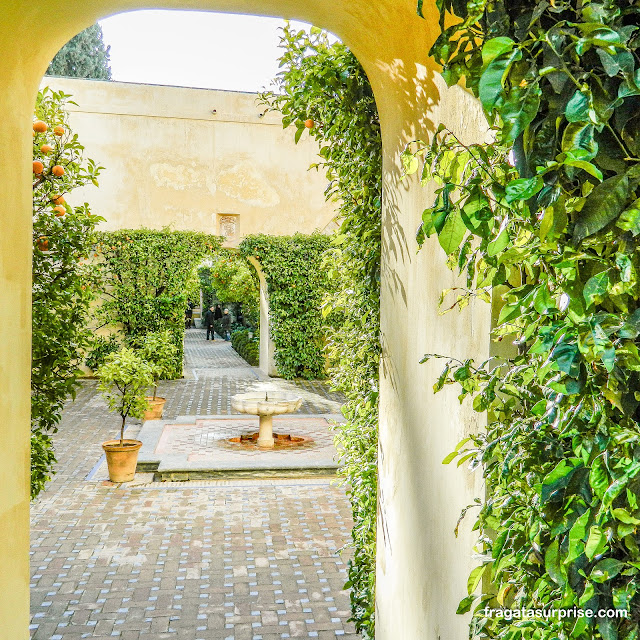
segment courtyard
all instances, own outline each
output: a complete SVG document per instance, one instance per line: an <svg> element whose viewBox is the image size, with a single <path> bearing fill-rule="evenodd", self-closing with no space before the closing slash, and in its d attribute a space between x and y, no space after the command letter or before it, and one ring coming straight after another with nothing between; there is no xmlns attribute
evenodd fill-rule
<svg viewBox="0 0 640 640"><path fill-rule="evenodd" d="M97 383L89 379L64 410L62 427L56 437L57 474L32 506L31 575L31 637L35 640L73 640L81 638L176 638L192 640L272 640L283 638L357 639L350 617L349 593L344 590L349 552L338 553L350 541L351 513L344 491L331 476L265 477L261 474L175 482L153 482L153 473L139 473L133 483L116 485L107 480L100 444L117 430L118 418L110 414L96 389ZM300 412L311 417L337 413L341 399L317 381L271 381L236 355L227 341L205 342L203 329L189 329L185 339L185 379L161 382L160 393L167 398L165 418L231 415L230 396L263 385L297 391L305 399ZM138 435L140 423L130 425L126 435Z"/></svg>

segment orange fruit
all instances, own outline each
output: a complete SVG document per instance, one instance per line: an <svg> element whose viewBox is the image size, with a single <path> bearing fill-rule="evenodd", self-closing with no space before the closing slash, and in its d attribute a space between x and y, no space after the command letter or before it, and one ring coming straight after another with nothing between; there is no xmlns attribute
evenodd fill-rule
<svg viewBox="0 0 640 640"><path fill-rule="evenodd" d="M65 215L66 213L66 208L63 206L59 205L53 208L57 218Z"/></svg>
<svg viewBox="0 0 640 640"><path fill-rule="evenodd" d="M314 124L314 120L310 119L308 119L304 121L304 126L309 129L312 129L315 123Z"/></svg>
<svg viewBox="0 0 640 640"><path fill-rule="evenodd" d="M48 130L48 126L45 122L39 121L37 121L33 123L33 130L38 133L43 133L47 131Z"/></svg>
<svg viewBox="0 0 640 640"><path fill-rule="evenodd" d="M42 162L36 160L34 161L33 162L33 173L37 175L42 174L43 170L44 170L44 166Z"/></svg>
<svg viewBox="0 0 640 640"><path fill-rule="evenodd" d="M40 151L45 155L53 151L53 147L51 145L47 144L44 144L40 147Z"/></svg>
<svg viewBox="0 0 640 640"><path fill-rule="evenodd" d="M51 200L54 204L59 205L63 205L65 204L65 200L63 196L59 194L55 194L51 196Z"/></svg>
<svg viewBox="0 0 640 640"><path fill-rule="evenodd" d="M48 249L48 239L46 236L42 236L38 238L37 243L38 248L42 251L47 251Z"/></svg>
<svg viewBox="0 0 640 640"><path fill-rule="evenodd" d="M58 136L62 136L65 132L64 128L61 126L55 126L53 130L54 134Z"/></svg>
<svg viewBox="0 0 640 640"><path fill-rule="evenodd" d="M55 165L51 170L51 172L54 176L59 177L63 176L65 173L65 169L60 165Z"/></svg>

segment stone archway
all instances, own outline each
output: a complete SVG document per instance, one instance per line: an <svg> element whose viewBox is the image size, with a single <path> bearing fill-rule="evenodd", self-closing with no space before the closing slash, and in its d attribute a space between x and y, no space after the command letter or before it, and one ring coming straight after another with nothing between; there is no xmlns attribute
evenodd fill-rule
<svg viewBox="0 0 640 640"><path fill-rule="evenodd" d="M383 348L381 383L377 596L379 640L457 638L466 636L466 621L454 615L458 600L464 595L473 537L465 529L457 540L451 535L461 507L467 504L475 489L471 480L439 464L464 432L474 427L472 411L458 406L455 391L431 396L430 389L438 367L417 364L425 351L483 359L489 355L490 309L473 305L466 315L439 317L436 304L440 290L454 283L435 243L416 255L414 236L425 203L433 198L430 190L400 180L399 154L408 140L427 136L441 121L468 140L485 130L484 117L473 99L458 87L447 89L426 54L438 31L434 8L425 7L426 21L415 16L415 0L316 0L173 0L70 0L63 5L42 0L25 3L0 0L0 73L2 126L0 136L0 165L4 187L0 210L0 423L4 446L0 451L0 613L3 640L28 638L29 424L31 221L31 115L37 88L50 59L68 39L97 20L114 13L141 8L181 8L281 16L308 21L334 32L355 52L368 74L376 96L382 126L384 157L383 256L381 308Z"/></svg>

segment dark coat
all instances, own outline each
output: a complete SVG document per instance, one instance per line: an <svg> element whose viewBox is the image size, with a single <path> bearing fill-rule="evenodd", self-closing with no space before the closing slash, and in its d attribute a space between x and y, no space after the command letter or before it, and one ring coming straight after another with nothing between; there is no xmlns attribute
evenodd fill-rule
<svg viewBox="0 0 640 640"><path fill-rule="evenodd" d="M224 314L221 319L221 323L223 328L228 331L231 327L232 319L230 314Z"/></svg>
<svg viewBox="0 0 640 640"><path fill-rule="evenodd" d="M210 309L205 313L204 318L204 325L208 327L212 327L214 324L214 311L213 313Z"/></svg>
<svg viewBox="0 0 640 640"><path fill-rule="evenodd" d="M214 310L214 318L217 320L221 319L223 317L223 313L220 307L218 306L216 306Z"/></svg>

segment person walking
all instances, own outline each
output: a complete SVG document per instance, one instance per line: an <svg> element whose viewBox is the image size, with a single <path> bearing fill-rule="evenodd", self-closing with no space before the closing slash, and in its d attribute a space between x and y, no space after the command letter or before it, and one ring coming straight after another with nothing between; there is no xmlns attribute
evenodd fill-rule
<svg viewBox="0 0 640 640"><path fill-rule="evenodd" d="M204 322L206 329L206 339L209 340L209 336L211 333L211 339L215 341L214 318L215 318L214 311L214 307L213 304L205 314L204 318Z"/></svg>
<svg viewBox="0 0 640 640"><path fill-rule="evenodd" d="M226 341L230 341L230 335L232 319L231 315L229 313L228 309L224 309L224 312L221 321L224 336Z"/></svg>

